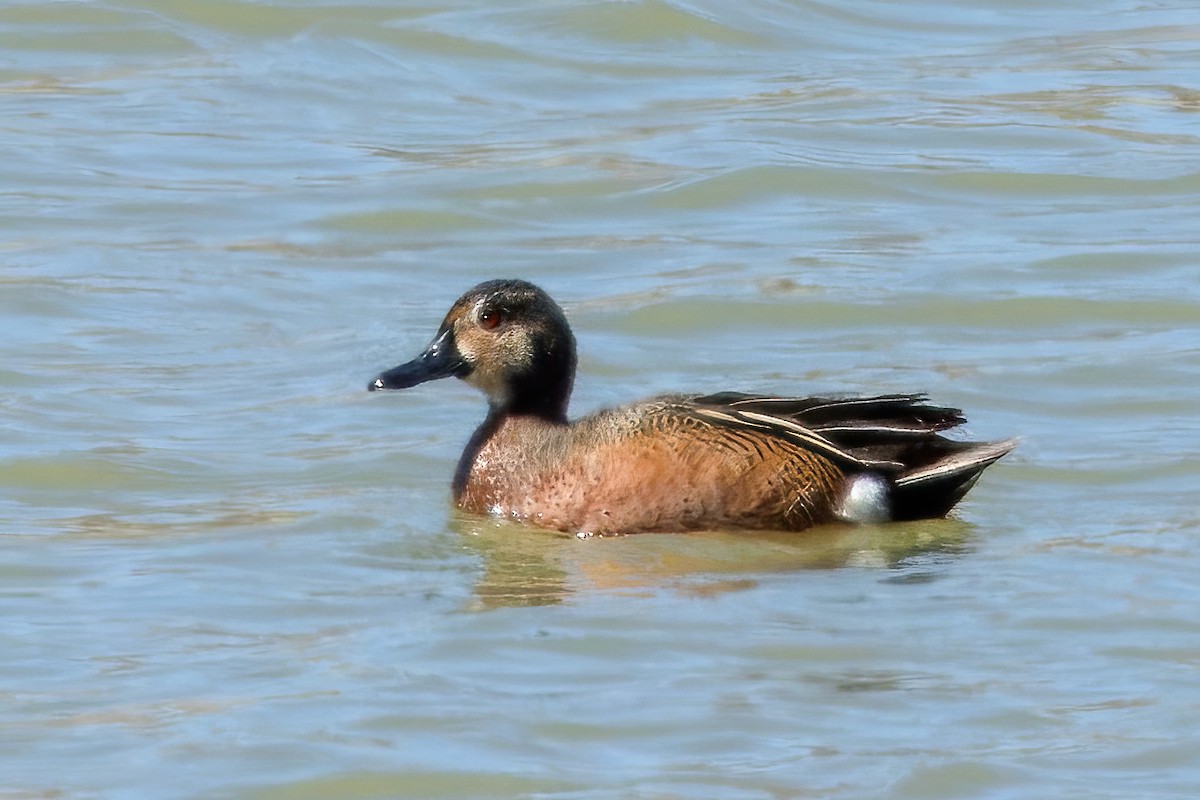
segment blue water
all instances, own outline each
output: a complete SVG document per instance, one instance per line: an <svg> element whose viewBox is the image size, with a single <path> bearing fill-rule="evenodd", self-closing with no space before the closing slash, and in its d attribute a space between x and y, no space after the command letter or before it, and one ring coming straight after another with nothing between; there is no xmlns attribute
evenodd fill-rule
<svg viewBox="0 0 1200 800"><path fill-rule="evenodd" d="M0 798L902 798L1193 798L1200 783L1197 511L1200 361L1200 95L1195 7L1185 2L769 2L339 3L148 0L140 2L0 3L0 793ZM1020 449L990 470L951 520L783 534L650 535L582 542L454 513L448 499L453 464L484 408L471 388L448 381L389 396L366 393L367 379L421 350L451 302L474 282L512 275L542 283L567 309L581 347L575 414L664 391L919 392L967 410L972 438L1023 437Z"/></svg>

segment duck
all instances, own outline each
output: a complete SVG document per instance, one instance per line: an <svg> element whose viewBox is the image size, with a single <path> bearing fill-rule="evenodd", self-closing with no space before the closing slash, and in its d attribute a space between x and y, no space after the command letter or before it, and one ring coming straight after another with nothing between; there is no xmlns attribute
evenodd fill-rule
<svg viewBox="0 0 1200 800"><path fill-rule="evenodd" d="M415 359L381 373L368 384L369 391L404 390L435 379L455 377L482 391L488 402L487 416L470 437L453 473L452 499L460 510L581 536L736 529L801 531L816 525L840 523L878 523L943 517L958 503L987 468L1015 448L1017 439L979 442L950 439L940 434L966 422L961 409L933 405L924 394L791 397L728 391L698 395L667 394L569 420L568 406L577 370L576 341L563 309L540 287L520 279L496 279L473 286L451 306L428 346Z"/></svg>

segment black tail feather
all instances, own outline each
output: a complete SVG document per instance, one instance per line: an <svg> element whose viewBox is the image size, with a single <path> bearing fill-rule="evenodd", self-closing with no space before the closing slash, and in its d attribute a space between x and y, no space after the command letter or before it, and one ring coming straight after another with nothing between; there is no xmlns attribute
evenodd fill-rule
<svg viewBox="0 0 1200 800"><path fill-rule="evenodd" d="M905 520L943 516L968 492L984 469L1014 449L1017 439L991 442L954 441L938 434L966 422L960 409L931 405L922 394L900 394L871 397L829 398L779 398L730 392L694 398L693 402L720 423L765 428L821 453L851 473L859 471L881 474L893 483L893 518Z"/></svg>
<svg viewBox="0 0 1200 800"><path fill-rule="evenodd" d="M986 468L1015 448L1018 442L1015 438L1001 441L974 443L953 443L963 446L946 454L937 460L903 473L894 480L893 519L908 520L943 516L962 499Z"/></svg>

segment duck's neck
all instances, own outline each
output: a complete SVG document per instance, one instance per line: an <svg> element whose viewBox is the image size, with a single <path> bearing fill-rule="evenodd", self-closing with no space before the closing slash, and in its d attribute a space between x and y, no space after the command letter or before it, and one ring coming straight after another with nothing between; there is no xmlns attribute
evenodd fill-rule
<svg viewBox="0 0 1200 800"><path fill-rule="evenodd" d="M455 502L462 497L479 453L508 420L521 418L534 420L556 426L568 426L567 412L576 366L574 343L568 331L567 336L559 338L558 346L543 351L543 357L536 372L516 376L510 381L504 398L490 397L488 416L473 434L459 460L452 485Z"/></svg>
<svg viewBox="0 0 1200 800"><path fill-rule="evenodd" d="M531 387L530 391L517 392L508 404L502 407L492 407L489 411L489 417L522 416L534 417L556 424L566 424L571 385L569 378L565 386L553 387L542 385Z"/></svg>
<svg viewBox="0 0 1200 800"><path fill-rule="evenodd" d="M567 424L567 410L577 363L571 341L565 341L559 346L553 348L545 354L536 371L514 377L508 387L509 393L503 406L492 406L489 415L533 416L555 424Z"/></svg>

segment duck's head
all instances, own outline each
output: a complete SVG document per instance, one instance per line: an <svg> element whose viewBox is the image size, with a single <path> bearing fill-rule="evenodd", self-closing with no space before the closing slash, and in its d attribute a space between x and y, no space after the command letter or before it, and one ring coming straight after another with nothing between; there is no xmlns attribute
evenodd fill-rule
<svg viewBox="0 0 1200 800"><path fill-rule="evenodd" d="M466 292L450 309L429 346L416 359L381 374L368 385L368 390L405 389L436 378L457 376L485 393L494 412L538 415L554 421L564 421L576 366L575 341L563 311L542 289L526 281L511 279L486 281Z"/></svg>

